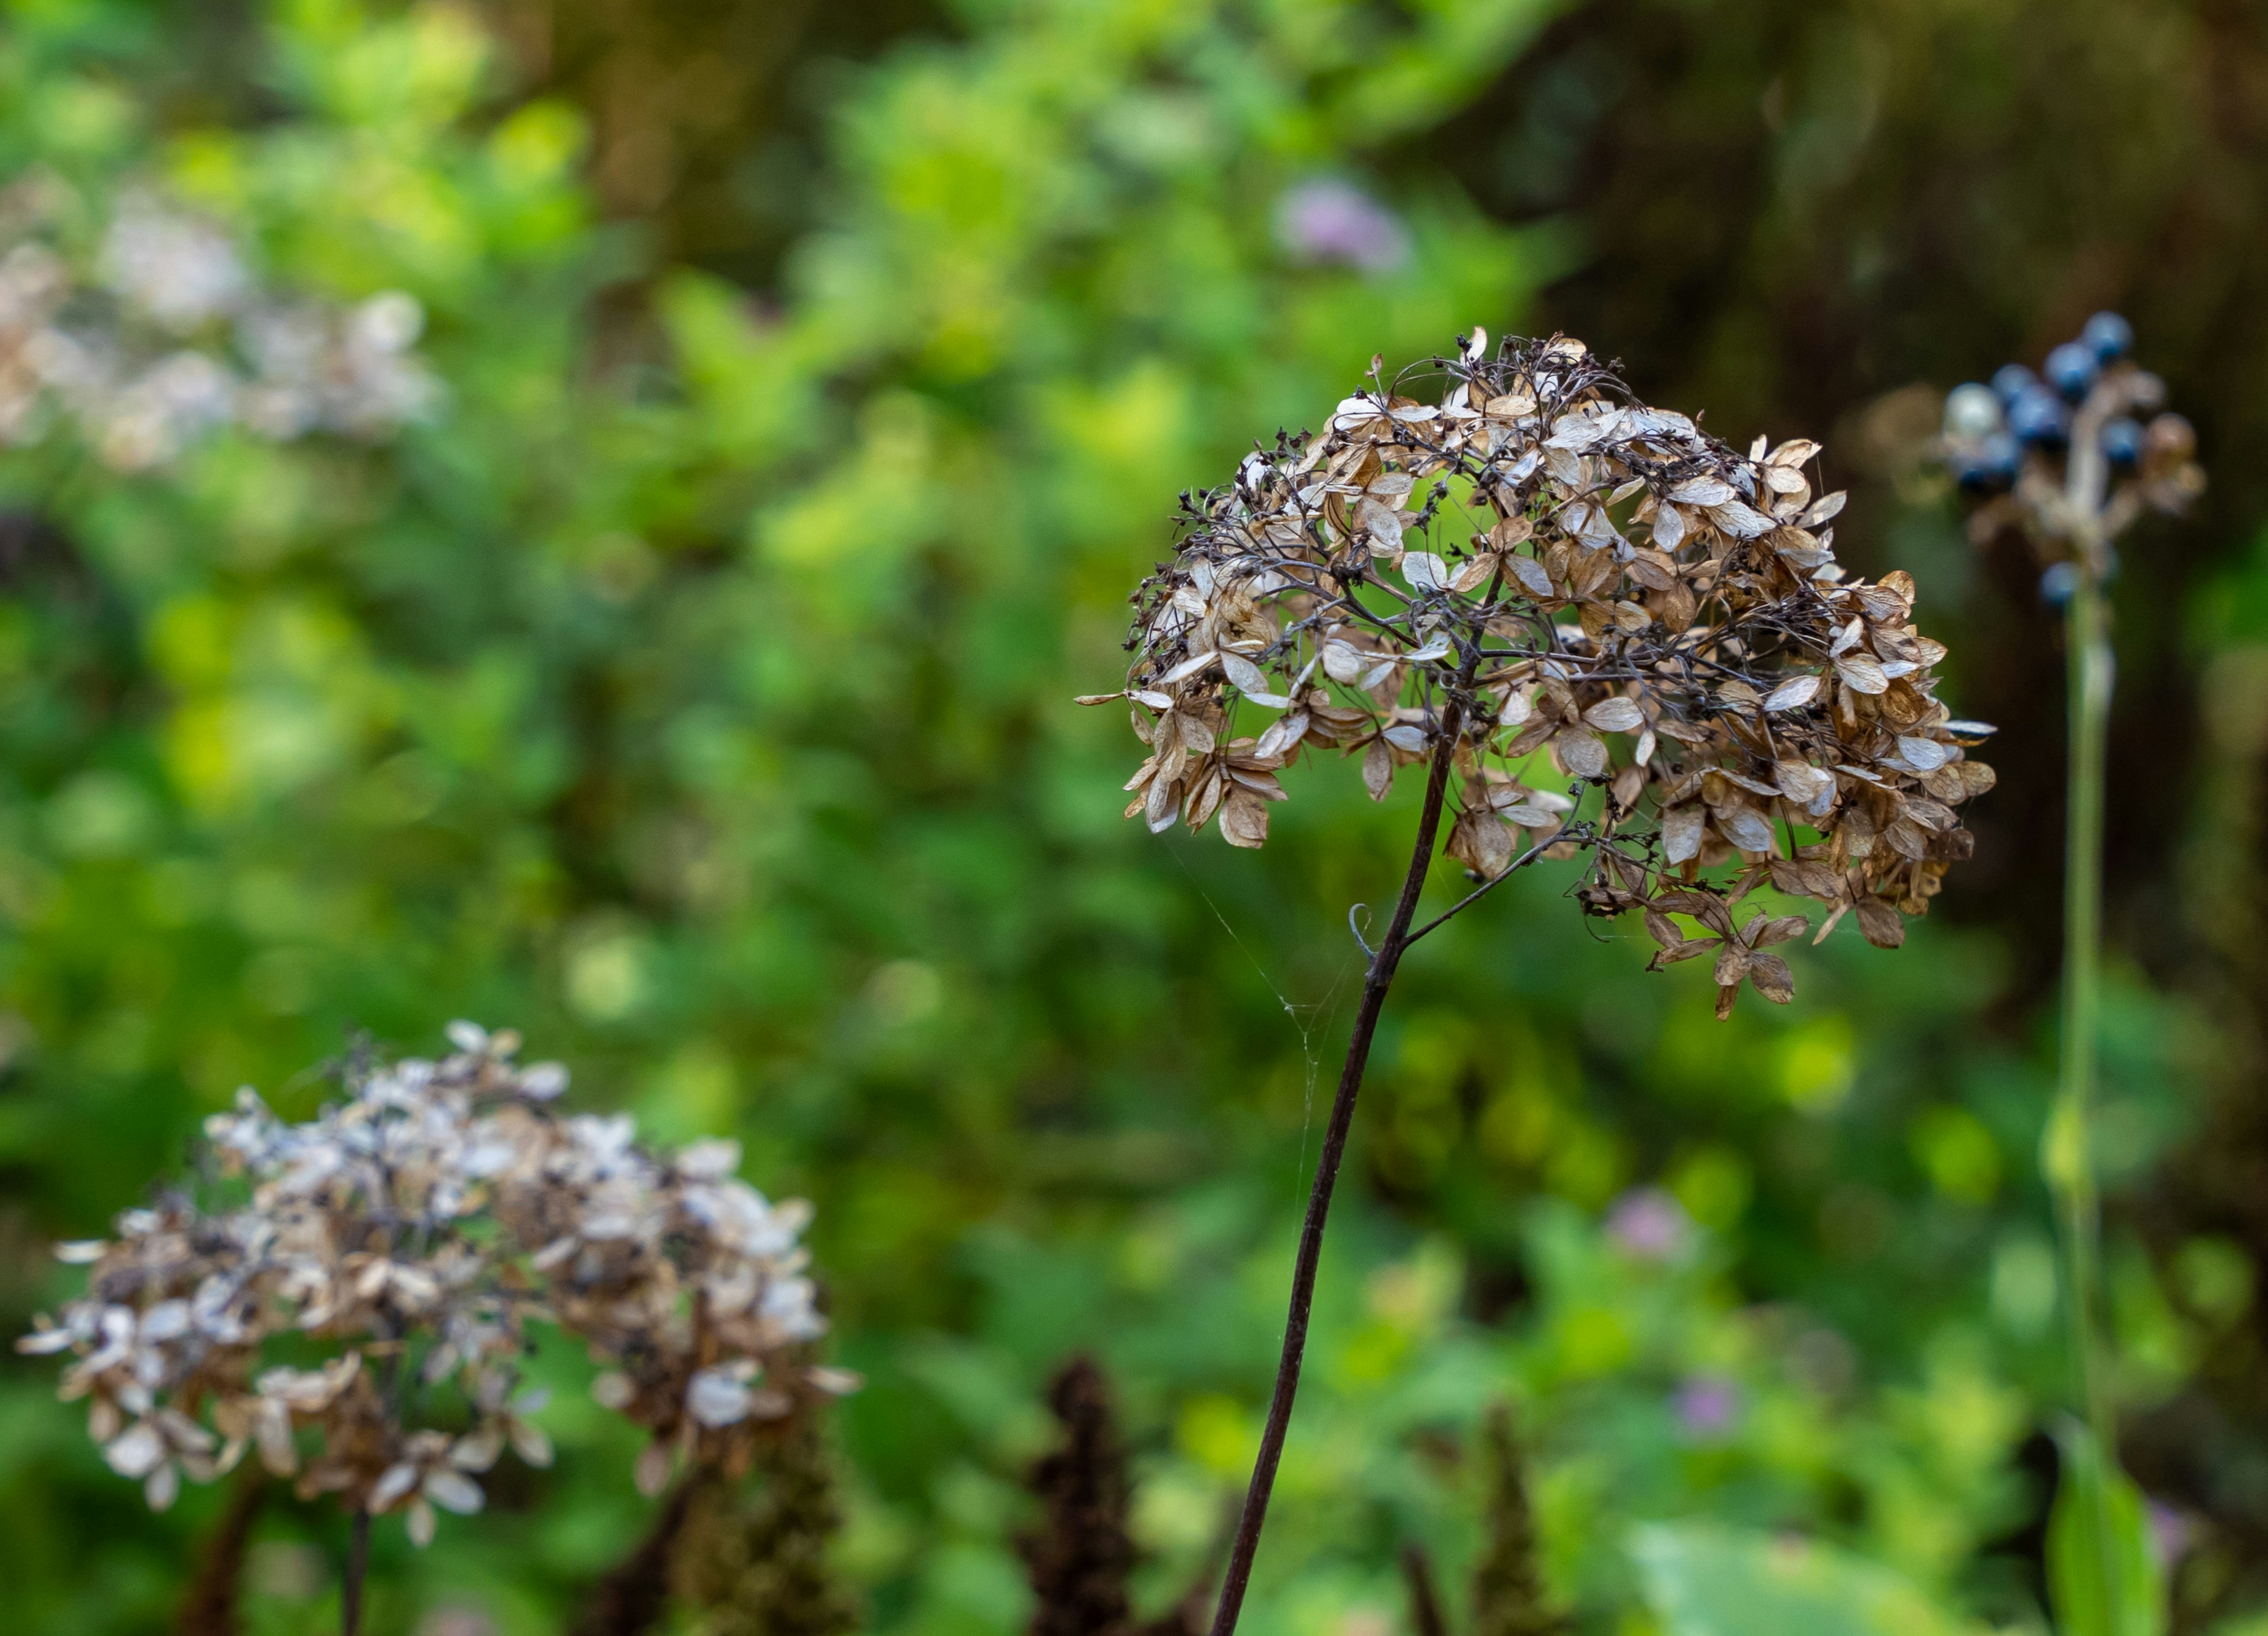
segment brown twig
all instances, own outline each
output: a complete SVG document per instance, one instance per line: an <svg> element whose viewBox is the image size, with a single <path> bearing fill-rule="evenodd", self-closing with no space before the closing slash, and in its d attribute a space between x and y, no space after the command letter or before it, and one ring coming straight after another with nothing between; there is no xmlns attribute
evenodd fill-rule
<svg viewBox="0 0 2268 1636"><path fill-rule="evenodd" d="M1400 960L1434 849L1449 774L1462 732L1462 704L1452 696L1440 725L1411 859L1393 916L1372 960L1319 1158L1297 1253L1287 1322L1270 1408L1211 1629L1211 1636L1231 1636L1241 1611L1288 1426L1301 1367L1327 1218L1378 1019Z"/></svg>
<svg viewBox="0 0 2268 1636"><path fill-rule="evenodd" d="M367 1573L372 1520L368 1508L359 1506L352 1514L348 1557L342 1585L341 1636L358 1636L363 1616L364 1583Z"/></svg>
<svg viewBox="0 0 2268 1636"><path fill-rule="evenodd" d="M239 1474L178 1612L174 1625L175 1636L237 1636L241 1628L239 1606L242 1576L252 1531L269 1493L266 1472L251 1466Z"/></svg>
<svg viewBox="0 0 2268 1636"><path fill-rule="evenodd" d="M640 1636L658 1622L669 1595L673 1559L696 1494L708 1478L705 1468L696 1467L681 1478L658 1511L650 1528L635 1550L605 1575L593 1589L571 1628L572 1636Z"/></svg>

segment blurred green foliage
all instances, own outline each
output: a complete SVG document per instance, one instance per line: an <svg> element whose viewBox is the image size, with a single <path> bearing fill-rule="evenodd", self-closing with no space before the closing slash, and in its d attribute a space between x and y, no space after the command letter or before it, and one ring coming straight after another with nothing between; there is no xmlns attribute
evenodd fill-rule
<svg viewBox="0 0 2268 1636"><path fill-rule="evenodd" d="M1471 324L1534 325L1608 227L1570 195L1521 225L1445 146L1586 25L1534 0L976 0L843 80L814 138L829 157L767 291L649 257L586 190L585 116L542 99L469 11L277 0L235 33L228 95L185 96L177 48L229 26L125 0L14 0L0 38L0 166L65 181L92 229L122 188L151 181L228 226L274 283L347 298L399 288L422 302L445 409L386 446L218 436L161 474L121 478L63 436L0 457L0 1022L1 1310L12 1324L64 1287L45 1242L100 1232L242 1082L303 1113L322 1093L304 1071L357 1030L424 1050L452 1015L522 1025L594 1105L629 1107L663 1137L738 1133L760 1186L812 1196L843 1359L871 1379L839 1417L853 1514L841 1554L877 1632L1003 1632L1027 1612L1010 1539L1029 1514L1018 1478L1047 1438L1038 1386L1075 1349L1112 1367L1138 1449L1145 1610L1178 1596L1207 1556L1256 1441L1318 1098L1359 976L1345 906L1384 889L1410 812L1315 766L1262 855L1142 834L1116 815L1130 742L1113 714L1067 708L1117 673L1123 595L1160 549L1176 490L1220 481L1251 438L1314 422L1368 362L1427 354ZM1249 1617L1256 1636L1365 1636L1403 1621L1394 1551L1421 1537L1456 1579L1478 1539L1480 1419L1508 1398L1526 1428L1552 1587L1590 1631L1697 1630L1665 1579L1763 1572L1772 1529L1815 1536L1815 1595L1837 1575L2020 1627L2044 1605L2045 1418L2063 1390L2036 1146L2051 1058L2026 976L2053 925L1932 921L1896 956L1840 935L1801 962L1794 1007L1714 1024L1699 975L1643 976L1643 943L1585 925L1541 874L1430 943L1395 989L1356 1141L1363 1181L1328 1252L1316 1345ZM161 1621L219 1495L151 1518L51 1398L52 1370L12 1362L0 1380L0 1569L26 1631L128 1632ZM380 1527L375 1628L406 1632L453 1607L544 1632L644 1526L624 1442L581 1397L579 1360L547 1353L559 1466L498 1481L495 1507L420 1555ZM2158 1209L2116 1239L2121 1395L2132 1413L2259 1420L2250 1223ZM2108 1040L2107 1154L2132 1190L2191 1137L2246 1047L2220 999L2241 961L2180 986L2127 970ZM2268 566L2228 556L2181 652L2206 677L2193 832L2202 872L2258 844ZM2240 1609L2266 1440L2229 1433L2226 1470L2180 1477L2207 1608ZM320 1629L344 1530L313 1506L272 1515L253 1560L254 1630ZM1882 475L1857 509L1920 559L1929 620L1996 630L1944 512ZM1286 195L1322 181L1369 192L1404 237L1365 269L1286 241ZM1994 868L2053 877L2053 835L2009 827ZM1734 397L1712 427L1745 442L1760 399ZM2047 739L2043 705L2008 733Z"/></svg>

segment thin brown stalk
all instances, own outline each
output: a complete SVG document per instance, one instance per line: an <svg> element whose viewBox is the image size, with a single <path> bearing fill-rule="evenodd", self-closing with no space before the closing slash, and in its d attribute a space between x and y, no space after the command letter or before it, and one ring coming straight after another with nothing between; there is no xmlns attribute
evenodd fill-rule
<svg viewBox="0 0 2268 1636"><path fill-rule="evenodd" d="M674 1557L697 1492L707 1479L704 1469L696 1467L681 1479L659 1509L649 1529L634 1551L602 1578L584 1603L581 1613L571 1627L572 1636L641 1636L659 1621L669 1595Z"/></svg>
<svg viewBox="0 0 2268 1636"><path fill-rule="evenodd" d="M1373 955L1318 1161L1298 1249L1285 1330L1268 1415L1211 1629L1211 1636L1231 1636L1241 1612L1288 1427L1301 1368L1327 1218L1378 1020L1409 937L1410 926L1433 854L1448 778L1462 726L1461 705L1453 697L1443 714L1432 761L1412 856L1392 917Z"/></svg>
<svg viewBox="0 0 2268 1636"><path fill-rule="evenodd" d="M367 1573L372 1520L367 1507L357 1507L352 1515L348 1557L342 1585L341 1636L358 1636L363 1618L364 1584Z"/></svg>
<svg viewBox="0 0 2268 1636"><path fill-rule="evenodd" d="M269 1485L265 1472L254 1467L240 1472L179 1610L173 1628L177 1636L237 1636L242 1626L239 1606L243 1573L252 1531L269 1496Z"/></svg>

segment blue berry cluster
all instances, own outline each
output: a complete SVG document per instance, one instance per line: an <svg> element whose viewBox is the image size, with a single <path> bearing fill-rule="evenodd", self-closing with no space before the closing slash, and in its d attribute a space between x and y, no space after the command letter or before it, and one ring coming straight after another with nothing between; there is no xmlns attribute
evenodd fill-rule
<svg viewBox="0 0 2268 1636"><path fill-rule="evenodd" d="M2132 327L2116 313L2102 312L2088 320L2078 338L2052 349L2039 372L2013 362L1996 372L1989 386L1971 382L1955 388L1947 400L1944 427L1953 472L1964 490L1982 496L2011 489L2021 470L2027 448L2058 453L2067 448L2076 407L2085 402L2109 367L2126 357L2132 346ZM2116 470L2132 470L2142 459L2146 440L2145 428L2132 416L2121 415L2104 420L2097 435L2104 456Z"/></svg>
<svg viewBox="0 0 2268 1636"><path fill-rule="evenodd" d="M2124 317L2105 311L2089 319L2078 337L2051 349L2038 372L2013 362L1996 372L1990 384L1970 383L1954 388L1946 400L1940 453L1948 468L1973 502L1969 533L1981 546L2006 528L2021 528L2046 568L2041 592L2051 602L2068 601L2086 576L2104 584L2116 570L2114 540L2146 510L2177 513L2204 489L2193 428L2179 415L2163 411L2164 383L2130 360L2134 332Z"/></svg>

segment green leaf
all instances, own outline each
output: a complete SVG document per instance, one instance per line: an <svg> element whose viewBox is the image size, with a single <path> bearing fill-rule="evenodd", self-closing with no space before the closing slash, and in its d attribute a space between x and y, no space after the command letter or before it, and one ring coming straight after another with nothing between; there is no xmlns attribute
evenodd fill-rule
<svg viewBox="0 0 2268 1636"><path fill-rule="evenodd" d="M2051 1517L2047 1543L2047 1562L2051 1595L2061 1636L2162 1636L2169 1624L2163 1574L2153 1551L2143 1503L2135 1485L2103 1454L2089 1430L2074 1421L2058 1430L2063 1475Z"/></svg>
<svg viewBox="0 0 2268 1636"><path fill-rule="evenodd" d="M1894 1571L1815 1540L1701 1522L1645 1525L1633 1532L1631 1551L1639 1567L1646 1601L1668 1636L1956 1636L1974 1629Z"/></svg>

